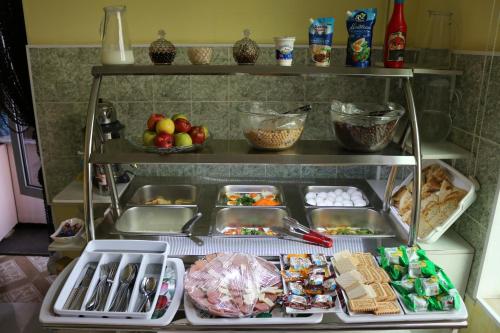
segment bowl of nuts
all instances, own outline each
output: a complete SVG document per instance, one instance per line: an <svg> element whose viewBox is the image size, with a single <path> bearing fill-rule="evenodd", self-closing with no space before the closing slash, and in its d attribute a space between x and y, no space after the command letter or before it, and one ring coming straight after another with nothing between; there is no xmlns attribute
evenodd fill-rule
<svg viewBox="0 0 500 333"><path fill-rule="evenodd" d="M259 105L255 105L250 111L240 112L239 118L241 127L244 135L250 145L256 149L265 150L284 150L293 146L299 139L302 134L307 116L307 113L278 113L272 110L267 110Z"/></svg>
<svg viewBox="0 0 500 333"><path fill-rule="evenodd" d="M393 138L398 121L406 110L400 105L393 103L378 104L376 103L343 103L339 101L332 101L330 112L332 129L337 140L345 149L349 150L365 152L372 152L379 151L385 148Z"/></svg>

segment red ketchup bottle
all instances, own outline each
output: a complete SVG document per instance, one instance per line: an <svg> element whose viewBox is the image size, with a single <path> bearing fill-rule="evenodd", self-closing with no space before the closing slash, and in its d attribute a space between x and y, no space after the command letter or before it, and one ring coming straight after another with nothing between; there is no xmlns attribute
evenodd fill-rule
<svg viewBox="0 0 500 333"><path fill-rule="evenodd" d="M391 18L387 27L384 46L384 66L391 68L401 68L404 64L404 53L406 42L407 25L404 16L404 0L394 0L394 9Z"/></svg>

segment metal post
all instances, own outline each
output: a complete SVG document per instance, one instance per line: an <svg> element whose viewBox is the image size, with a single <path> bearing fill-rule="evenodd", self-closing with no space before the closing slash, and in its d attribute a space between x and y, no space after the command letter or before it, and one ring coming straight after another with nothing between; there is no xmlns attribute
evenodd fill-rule
<svg viewBox="0 0 500 333"><path fill-rule="evenodd" d="M397 173L398 167L396 166L392 166L391 169L387 182L384 196L383 209L384 211L388 211L390 206L390 201L392 194Z"/></svg>
<svg viewBox="0 0 500 333"><path fill-rule="evenodd" d="M95 113L97 105L100 86L102 80L101 76L96 76L93 80L90 97L87 114L84 156L84 180L83 191L84 195L83 199L87 241L95 240L95 234L93 210L92 202L93 196L92 179L91 181L93 165L90 160L93 144L93 138L95 118Z"/></svg>
<svg viewBox="0 0 500 333"><path fill-rule="evenodd" d="M109 187L111 199L111 206L113 214L114 220L118 219L120 217L121 213L121 209L119 203L118 191L117 190L114 174L112 167L112 164L106 164L105 169L106 173L107 181Z"/></svg>
<svg viewBox="0 0 500 333"><path fill-rule="evenodd" d="M420 212L421 190L421 166L422 160L420 146L420 141L417 120L416 110L410 79L406 78L404 81L404 88L409 114L409 118L411 127L412 141L413 154L415 158L413 194L413 202L411 215L412 217L412 222L410 228L408 244L409 246L413 246L416 242L418 234Z"/></svg>

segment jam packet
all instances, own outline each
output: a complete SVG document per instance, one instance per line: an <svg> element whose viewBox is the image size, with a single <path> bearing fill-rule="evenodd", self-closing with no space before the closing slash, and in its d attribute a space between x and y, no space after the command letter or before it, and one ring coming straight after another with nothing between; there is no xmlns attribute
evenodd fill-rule
<svg viewBox="0 0 500 333"><path fill-rule="evenodd" d="M325 67L330 65L331 54L333 34L334 30L334 18L330 17L326 18L309 19L311 23L309 27L309 46L311 57L312 62L317 66Z"/></svg>
<svg viewBox="0 0 500 333"><path fill-rule="evenodd" d="M371 59L372 37L377 14L377 8L368 8L366 9L359 9L347 12L347 16L346 23L348 34L347 50L346 65L357 67L369 67L371 64Z"/></svg>

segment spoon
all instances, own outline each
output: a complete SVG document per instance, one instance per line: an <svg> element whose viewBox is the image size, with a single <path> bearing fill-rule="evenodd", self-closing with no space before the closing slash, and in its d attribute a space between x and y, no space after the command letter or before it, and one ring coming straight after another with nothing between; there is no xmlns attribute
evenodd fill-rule
<svg viewBox="0 0 500 333"><path fill-rule="evenodd" d="M143 295L143 300L139 305L137 309L138 312L147 312L149 311L151 307L151 303L150 298L152 294L156 291L157 281L154 277L144 277L142 281L140 286L140 290Z"/></svg>
<svg viewBox="0 0 500 333"><path fill-rule="evenodd" d="M120 275L120 283L119 288L115 295L114 299L110 308L110 311L114 311L118 312L125 311L121 309L123 309L127 306L124 303L123 305L129 285L135 277L136 271L137 273L137 268L136 264L132 264L130 263L125 266Z"/></svg>

